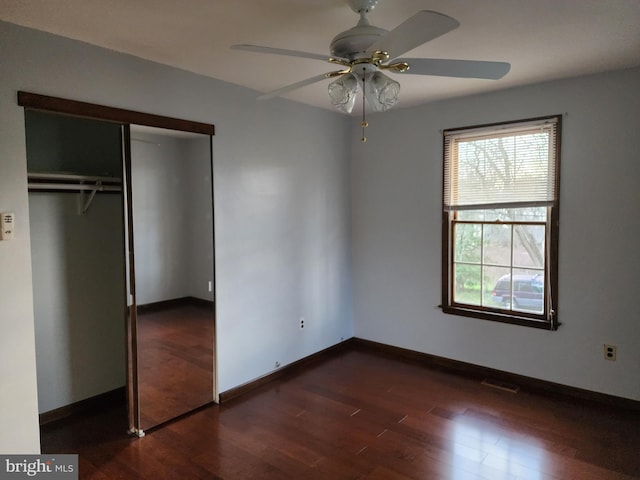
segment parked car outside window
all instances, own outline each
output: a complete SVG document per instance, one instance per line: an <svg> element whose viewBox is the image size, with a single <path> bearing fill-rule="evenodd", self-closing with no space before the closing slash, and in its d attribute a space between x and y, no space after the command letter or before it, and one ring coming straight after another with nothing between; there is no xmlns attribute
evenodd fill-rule
<svg viewBox="0 0 640 480"><path fill-rule="evenodd" d="M492 293L492 298L494 302L506 308L543 311L544 293L544 277L542 274L528 275L514 275L512 280L511 275L508 274L503 276L498 280Z"/></svg>

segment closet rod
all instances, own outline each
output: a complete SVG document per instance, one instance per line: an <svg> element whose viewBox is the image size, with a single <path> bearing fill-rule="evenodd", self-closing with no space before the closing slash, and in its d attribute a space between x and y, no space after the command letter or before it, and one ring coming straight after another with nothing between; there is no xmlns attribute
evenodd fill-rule
<svg viewBox="0 0 640 480"><path fill-rule="evenodd" d="M122 179L117 177L101 176L95 176L61 173L46 173L42 172L38 173L28 173L29 180L65 180L81 182L104 182L122 184Z"/></svg>
<svg viewBox="0 0 640 480"><path fill-rule="evenodd" d="M117 185L99 185L64 183L34 183L28 182L28 190L50 190L73 191L109 191L118 192L122 191L122 187Z"/></svg>
<svg viewBox="0 0 640 480"><path fill-rule="evenodd" d="M79 213L84 214L87 212L95 196L99 192L122 192L122 179L114 177L81 175L65 173L52 173L44 172L36 173L28 173L28 187L29 191L55 191L80 192L79 203ZM85 198L85 192L91 192L86 200Z"/></svg>

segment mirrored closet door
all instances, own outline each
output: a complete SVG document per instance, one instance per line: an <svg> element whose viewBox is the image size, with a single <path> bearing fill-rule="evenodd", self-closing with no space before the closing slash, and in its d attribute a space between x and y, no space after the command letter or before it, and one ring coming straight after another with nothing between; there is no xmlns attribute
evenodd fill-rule
<svg viewBox="0 0 640 480"><path fill-rule="evenodd" d="M129 205L133 255L131 285L134 306L135 344L132 354L135 381L137 414L134 419L135 432L140 436L146 430L214 401L214 334L212 169L210 136L132 125L130 134Z"/></svg>

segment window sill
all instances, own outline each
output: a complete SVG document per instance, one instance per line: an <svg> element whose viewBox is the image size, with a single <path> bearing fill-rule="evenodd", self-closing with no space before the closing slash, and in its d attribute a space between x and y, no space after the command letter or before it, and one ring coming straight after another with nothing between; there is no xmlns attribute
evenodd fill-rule
<svg viewBox="0 0 640 480"><path fill-rule="evenodd" d="M558 329L559 323L525 317L521 317L513 315L503 314L487 311L482 311L456 306L441 306L443 312L449 314L498 322L541 329L554 331Z"/></svg>

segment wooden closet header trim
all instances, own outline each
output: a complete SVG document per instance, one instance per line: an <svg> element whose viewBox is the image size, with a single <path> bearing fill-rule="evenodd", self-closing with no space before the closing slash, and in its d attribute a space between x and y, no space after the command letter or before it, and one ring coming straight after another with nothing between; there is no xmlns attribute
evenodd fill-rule
<svg viewBox="0 0 640 480"><path fill-rule="evenodd" d="M18 105L30 109L52 112L93 119L123 124L133 124L211 135L215 135L214 125L128 110L60 98L19 91L18 96Z"/></svg>

